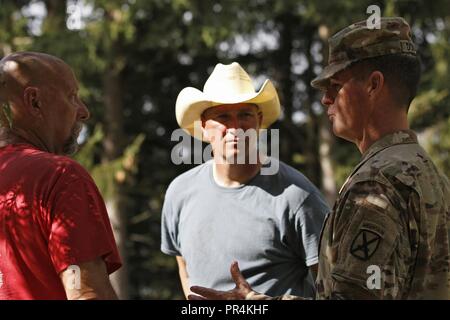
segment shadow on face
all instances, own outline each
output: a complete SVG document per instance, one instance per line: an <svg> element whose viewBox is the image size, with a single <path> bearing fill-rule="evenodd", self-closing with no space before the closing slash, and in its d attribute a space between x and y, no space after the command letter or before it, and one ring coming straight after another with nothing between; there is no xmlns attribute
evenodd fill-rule
<svg viewBox="0 0 450 320"><path fill-rule="evenodd" d="M239 163L247 163L252 150L256 150L258 133L262 122L262 115L257 105L241 103L237 104L221 105L209 108L202 115L202 121L203 133L205 137L211 144L215 158L219 157L225 159L229 162L232 160ZM236 159L240 156L241 160Z"/></svg>

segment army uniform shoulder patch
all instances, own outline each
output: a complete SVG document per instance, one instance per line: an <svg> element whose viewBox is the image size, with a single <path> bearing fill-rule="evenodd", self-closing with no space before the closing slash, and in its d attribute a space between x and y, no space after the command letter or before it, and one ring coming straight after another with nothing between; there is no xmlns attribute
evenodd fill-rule
<svg viewBox="0 0 450 320"><path fill-rule="evenodd" d="M351 245L350 250L351 255L363 261L367 261L375 253L378 248L381 239L380 235L372 231L365 229L361 229L354 239Z"/></svg>

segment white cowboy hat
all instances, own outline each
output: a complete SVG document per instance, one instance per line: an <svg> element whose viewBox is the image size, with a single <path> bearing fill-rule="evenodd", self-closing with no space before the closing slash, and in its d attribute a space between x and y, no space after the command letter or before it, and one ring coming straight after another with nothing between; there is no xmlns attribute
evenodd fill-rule
<svg viewBox="0 0 450 320"><path fill-rule="evenodd" d="M182 128L188 133L198 139L203 140L201 125L201 115L207 108L225 104L250 103L258 105L263 117L261 128L266 128L276 121L280 113L280 102L275 88L270 80L266 80L258 92L255 91L251 79L244 69L238 63L234 62L228 65L217 64L204 86L203 92L193 87L186 87L179 93L176 103L176 118L179 125Z"/></svg>

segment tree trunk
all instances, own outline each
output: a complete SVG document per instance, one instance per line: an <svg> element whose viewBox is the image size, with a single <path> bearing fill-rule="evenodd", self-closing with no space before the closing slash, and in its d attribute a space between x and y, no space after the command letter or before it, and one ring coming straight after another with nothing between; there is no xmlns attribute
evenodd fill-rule
<svg viewBox="0 0 450 320"><path fill-rule="evenodd" d="M333 206L337 196L337 190L336 181L334 173L333 162L331 154L331 151L336 138L332 133L329 120L326 113L327 112L326 107L320 119L319 126L319 138L320 142L319 151L322 176L321 182L323 191L326 199L330 206ZM325 66L328 60L328 49L327 40L329 36L329 27L322 25L318 27L319 32L319 36L321 39L323 44L322 49L322 55L324 59L323 64Z"/></svg>
<svg viewBox="0 0 450 320"><path fill-rule="evenodd" d="M125 144L124 137L124 129L123 108L122 85L120 79L120 70L116 70L113 66L119 65L111 62L111 67L106 69L103 80L105 111L105 137L103 143L105 153L103 161L113 161L120 157L123 153ZM128 274L126 242L127 236L127 219L124 208L126 203L121 185L114 179L114 185L110 188L112 191L105 200L112 225L116 241L123 264L122 268L111 275L111 281L114 288L120 299L129 299L128 284Z"/></svg>
<svg viewBox="0 0 450 320"><path fill-rule="evenodd" d="M308 176L315 185L323 189L322 178L323 173L321 164L320 143L320 116L313 108L313 104L316 100L316 90L309 85L314 76L313 69L314 62L310 54L306 56L309 68L304 72L303 80L306 86L307 97L304 102L304 108L308 118L305 125L306 129L305 145L306 169ZM305 43L304 48L304 52L311 52L311 49L314 42L314 36L317 25L307 24L302 25L302 29L305 34L304 39Z"/></svg>
<svg viewBox="0 0 450 320"><path fill-rule="evenodd" d="M280 138L280 158L288 163L292 163L294 151L298 152L301 150L295 150L295 142L299 141L295 136L296 128L292 121L293 105L292 107L293 91L293 82L291 76L291 64L292 42L292 20L293 18L291 13L284 13L276 19L280 27L280 44L279 48L274 54L274 64L276 72L274 73L274 77L278 85L278 92L283 109L284 118L281 123Z"/></svg>
<svg viewBox="0 0 450 320"><path fill-rule="evenodd" d="M319 149L320 161L320 165L322 173L322 183L321 183L324 194L327 201L330 206L333 206L336 198L337 193L335 177L334 178L333 164L331 156L331 152L332 146L334 142L334 137L330 131L330 126L327 118L325 114L320 118L320 144Z"/></svg>
<svg viewBox="0 0 450 320"><path fill-rule="evenodd" d="M66 18L67 16L66 1L56 0L45 0L45 6L47 11L47 15L45 20L43 23L42 29L43 33L51 33L57 30L62 30L66 29Z"/></svg>
<svg viewBox="0 0 450 320"><path fill-rule="evenodd" d="M121 208L121 201L116 197L112 196L104 200L106 205L113 229L115 238L122 261L123 265L119 270L113 273L110 277L111 282L114 289L118 296L121 300L129 298L128 263L127 265L126 244L127 235L126 228L126 219ZM114 193L118 196L118 191Z"/></svg>

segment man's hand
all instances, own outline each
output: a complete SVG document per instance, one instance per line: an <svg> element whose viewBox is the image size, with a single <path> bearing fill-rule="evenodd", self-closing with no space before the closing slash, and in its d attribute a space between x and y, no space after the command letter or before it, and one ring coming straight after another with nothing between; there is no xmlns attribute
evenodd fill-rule
<svg viewBox="0 0 450 320"><path fill-rule="evenodd" d="M193 286L189 289L197 295L190 294L188 297L189 300L245 300L247 296L254 291L252 289L241 273L237 261L234 261L231 265L230 270L231 276L237 287L229 291L220 291L203 287L197 286Z"/></svg>

